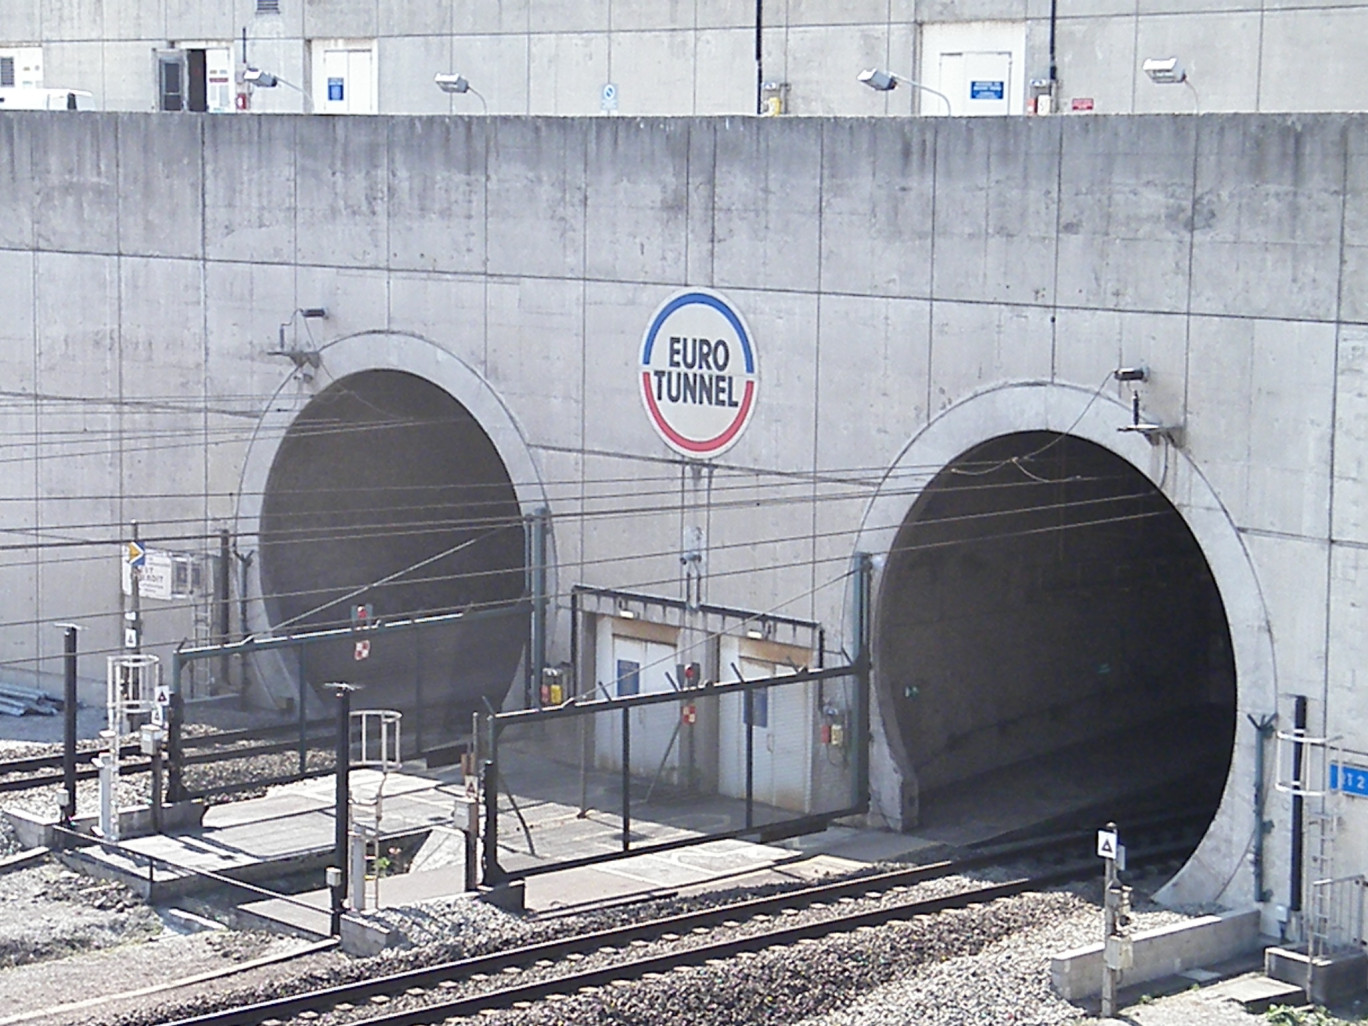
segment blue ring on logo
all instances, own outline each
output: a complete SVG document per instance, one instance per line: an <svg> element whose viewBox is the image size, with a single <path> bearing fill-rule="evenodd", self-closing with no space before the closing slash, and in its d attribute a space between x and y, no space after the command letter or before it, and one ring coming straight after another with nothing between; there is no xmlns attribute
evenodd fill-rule
<svg viewBox="0 0 1368 1026"><path fill-rule="evenodd" d="M745 362L746 374L754 374L754 361L749 339L738 317L726 303L716 297L701 292L690 292L679 296L671 301L662 309L653 322L648 332L641 361L643 366L649 366L651 353L658 331L663 321L679 308L687 304L700 303L710 306L722 314L733 327L742 345Z"/></svg>

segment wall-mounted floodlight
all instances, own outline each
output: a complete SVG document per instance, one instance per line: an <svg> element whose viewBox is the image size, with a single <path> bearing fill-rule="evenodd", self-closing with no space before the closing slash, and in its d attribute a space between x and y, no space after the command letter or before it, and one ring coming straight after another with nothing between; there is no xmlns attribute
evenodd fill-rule
<svg viewBox="0 0 1368 1026"><path fill-rule="evenodd" d="M307 382L313 379L313 372L321 366L321 354L314 342L306 321L314 319L326 319L328 310L322 306L310 308L297 308L286 322L280 324L278 332L278 349L268 351L266 355L287 357L294 363L299 380ZM286 333L297 316L306 322L306 330L309 334L309 346L287 345Z"/></svg>
<svg viewBox="0 0 1368 1026"><path fill-rule="evenodd" d="M248 67L243 74L244 81L260 88L275 88L278 84L278 80L275 75L255 67Z"/></svg>
<svg viewBox="0 0 1368 1026"><path fill-rule="evenodd" d="M450 95L470 93L474 95L480 100L484 114L488 112L487 103L482 95L470 85L469 81L463 75L456 73L439 73L434 76L434 83L444 92Z"/></svg>
<svg viewBox="0 0 1368 1026"><path fill-rule="evenodd" d="M434 76L434 81L442 91L450 94L465 93L470 89L469 82L464 76L454 73L439 73Z"/></svg>
<svg viewBox="0 0 1368 1026"><path fill-rule="evenodd" d="M1186 71L1176 56L1166 58L1146 58L1142 64L1142 69L1155 84L1180 84L1186 82L1187 78Z"/></svg>
<svg viewBox="0 0 1368 1026"><path fill-rule="evenodd" d="M857 75L858 81L877 91L891 91L897 86L897 77L881 69L868 69Z"/></svg>
<svg viewBox="0 0 1368 1026"><path fill-rule="evenodd" d="M857 77L858 81L877 91L888 92L892 90L900 83L932 94L938 97L945 103L947 117L953 114L950 98L940 91L915 81L909 77L903 76L881 69L874 68L863 71Z"/></svg>
<svg viewBox="0 0 1368 1026"><path fill-rule="evenodd" d="M283 78L277 75L256 67L249 66L243 73L244 82L259 88L274 88L278 86L284 86L297 92L303 97L305 110L309 112L313 112L313 99L305 90Z"/></svg>

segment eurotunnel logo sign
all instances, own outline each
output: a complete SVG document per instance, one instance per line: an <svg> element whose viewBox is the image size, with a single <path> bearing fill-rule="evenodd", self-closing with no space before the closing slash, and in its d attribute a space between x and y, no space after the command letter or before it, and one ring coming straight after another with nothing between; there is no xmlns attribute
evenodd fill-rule
<svg viewBox="0 0 1368 1026"><path fill-rule="evenodd" d="M758 367L753 339L741 315L722 297L708 290L696 289L671 296L655 313L644 336L640 356L640 379L644 409L661 438L675 451L690 458L709 458L723 453L738 441L754 410L758 385Z"/></svg>

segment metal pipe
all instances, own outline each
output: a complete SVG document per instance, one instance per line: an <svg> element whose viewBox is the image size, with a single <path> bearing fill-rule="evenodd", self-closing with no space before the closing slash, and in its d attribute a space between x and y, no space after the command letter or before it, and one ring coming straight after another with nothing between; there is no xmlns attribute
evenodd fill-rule
<svg viewBox="0 0 1368 1026"><path fill-rule="evenodd" d="M531 577L532 591L531 632L529 656L533 705L541 707L541 687L546 658L546 623L547 605L546 584L547 538L549 511L543 508L538 510L531 522Z"/></svg>
<svg viewBox="0 0 1368 1026"><path fill-rule="evenodd" d="M215 582L218 618L218 636L220 644L225 644L230 640L231 622L231 602L230 591L231 561L230 532L226 527L219 531L219 541L218 574ZM226 689L229 685L231 657L226 651L221 654L219 661L219 689Z"/></svg>
<svg viewBox="0 0 1368 1026"><path fill-rule="evenodd" d="M744 719L746 727L746 766L745 789L745 826L749 831L753 826L754 754L754 713L753 690L748 688L743 693ZM738 679L741 674L737 671Z"/></svg>
<svg viewBox="0 0 1368 1026"><path fill-rule="evenodd" d="M341 936L341 924L348 887L349 846L350 709L353 686L345 683L332 683L327 686L335 691L338 703L337 711L334 861L331 894L331 910L330 931L333 936Z"/></svg>
<svg viewBox="0 0 1368 1026"><path fill-rule="evenodd" d="M631 754L630 737L630 707L623 707L621 716L622 738L621 804L622 808L622 824L621 837L623 852L630 850L630 758Z"/></svg>
<svg viewBox="0 0 1368 1026"><path fill-rule="evenodd" d="M1304 840L1304 799L1300 793L1303 783L1303 744L1298 740L1293 747L1292 783L1294 787L1291 803L1291 841L1289 894L1288 907L1290 912L1301 912L1302 906ZM1294 698L1294 730L1304 735L1307 723L1307 698L1303 694Z"/></svg>
<svg viewBox="0 0 1368 1026"><path fill-rule="evenodd" d="M1053 100L1054 85L1058 77L1056 55L1056 37L1058 5L1058 0L1051 0L1049 31L1049 76Z"/></svg>
<svg viewBox="0 0 1368 1026"><path fill-rule="evenodd" d="M763 0L756 0L755 27L756 96L756 114L763 114L763 85L764 81L763 66Z"/></svg>
<svg viewBox="0 0 1368 1026"><path fill-rule="evenodd" d="M1273 824L1264 817L1267 797L1264 783L1266 758L1265 745L1273 732L1275 717L1270 715L1257 721L1251 714L1246 716L1256 731L1256 772L1254 792L1254 808L1256 820L1256 827L1253 847L1252 864L1254 880L1254 894L1256 903L1264 903L1272 897L1271 892L1264 887L1264 839Z"/></svg>
<svg viewBox="0 0 1368 1026"><path fill-rule="evenodd" d="M181 650L177 649L172 658L172 672L170 686L170 699L166 712L167 782L167 802L174 804L185 800L184 770L185 758L183 741L184 705L181 688L183 658Z"/></svg>
<svg viewBox="0 0 1368 1026"><path fill-rule="evenodd" d="M66 797L62 811L63 826L69 826L76 813L77 684L77 626L73 624L63 624L64 634L64 729L63 774Z"/></svg>
<svg viewBox="0 0 1368 1026"><path fill-rule="evenodd" d="M857 650L855 663L857 680L855 697L856 705L854 721L858 736L851 739L854 762L854 790L852 804L867 810L870 802L869 762L871 663L871 596L873 561L869 553L858 553L857 559L855 604L856 608L855 622Z"/></svg>

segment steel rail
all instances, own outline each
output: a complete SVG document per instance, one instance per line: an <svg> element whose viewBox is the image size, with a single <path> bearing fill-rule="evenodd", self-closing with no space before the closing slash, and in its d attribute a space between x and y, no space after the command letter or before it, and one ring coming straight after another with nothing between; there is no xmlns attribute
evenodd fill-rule
<svg viewBox="0 0 1368 1026"><path fill-rule="evenodd" d="M609 928L472 957L208 1013L175 1021L167 1026L252 1026L265 1020L284 1020L303 1012L320 1012L344 1002L353 1004L378 995L395 995L415 988L428 989L453 981L565 956L573 953L616 947L734 920L748 919L790 908L876 894L972 869L1002 863L1004 854L995 852L801 888L623 926ZM1093 865L1080 863L1002 886L1017 886L1019 890L1079 877L1082 866ZM1132 860L1190 851L1190 842L1132 854ZM1063 850L1066 844L1058 837L1035 846L1036 854ZM845 920L834 918L822 921L817 934L830 932ZM1012 858L1031 853L1031 849L1015 845ZM1069 839L1074 853L1084 835L1080 833ZM965 893L981 894L977 900L993 900L984 896L990 889ZM429 1020L381 1019L377 1023ZM615 978L622 975L620 966L608 972ZM858 914L877 917L877 911ZM447 1011L446 1016L467 1014ZM512 997L509 1002L531 998Z"/></svg>
<svg viewBox="0 0 1368 1026"><path fill-rule="evenodd" d="M1080 864L1069 868L929 899L902 902L740 937L619 961L610 965L426 1004L420 1008L396 1011L353 1022L350 1026L422 1026L448 1019L474 1015L487 1008L507 1008L519 1002L535 1001L554 994L574 993L582 988L599 986L718 959L729 959L745 952L753 952L899 920L982 904L1078 876Z"/></svg>

